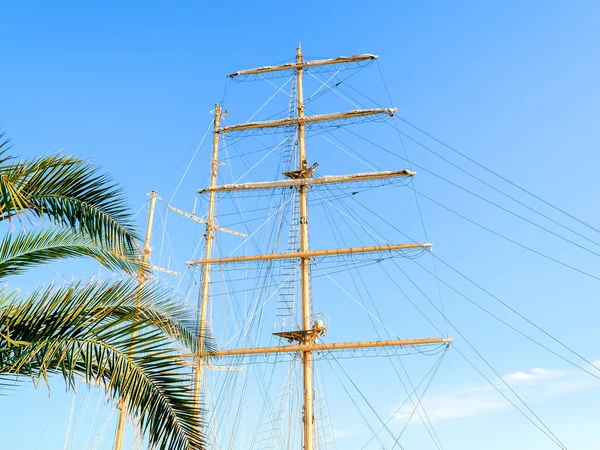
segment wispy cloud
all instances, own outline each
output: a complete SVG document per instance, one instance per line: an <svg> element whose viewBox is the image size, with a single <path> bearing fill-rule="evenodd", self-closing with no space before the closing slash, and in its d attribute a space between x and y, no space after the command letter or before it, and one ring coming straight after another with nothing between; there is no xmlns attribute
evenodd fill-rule
<svg viewBox="0 0 600 450"><path fill-rule="evenodd" d="M427 395L422 399L422 404L430 420L436 421L465 418L507 409L513 407L492 385L482 385L457 387L453 386L437 389L442 394ZM600 388L600 383L584 375L571 371L536 368L525 371L518 371L506 374L501 378L514 389L517 393L529 403L542 400L554 396L594 388ZM405 421L413 415L414 406L410 402L394 414L396 419ZM511 400L515 401L509 390L503 384L501 380L497 380L496 384Z"/></svg>
<svg viewBox="0 0 600 450"><path fill-rule="evenodd" d="M534 368L527 372L519 371L505 375L503 379L508 382L525 382L542 381L554 379L558 378L563 377L569 373L565 371L552 370L540 368Z"/></svg>
<svg viewBox="0 0 600 450"><path fill-rule="evenodd" d="M490 386L480 386L459 389L455 389L447 394L427 396L422 400L422 405L425 409L430 420L435 421L464 418L502 409L508 408L510 405L506 400L499 395L492 395L496 392ZM407 420L413 413L414 408L410 403L397 412L395 418L402 420Z"/></svg>

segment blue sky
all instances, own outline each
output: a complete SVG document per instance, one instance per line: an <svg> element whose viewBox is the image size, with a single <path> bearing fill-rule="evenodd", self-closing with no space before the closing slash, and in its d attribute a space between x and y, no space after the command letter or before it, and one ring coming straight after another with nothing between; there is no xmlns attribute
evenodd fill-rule
<svg viewBox="0 0 600 450"><path fill-rule="evenodd" d="M399 115L478 161L591 224L599 224L597 171L600 134L597 124L600 99L600 6L595 2L403 2L306 2L301 4L274 2L203 3L193 2L67 3L4 3L0 17L0 41L2 45L0 125L12 139L14 153L26 156L62 150L93 159L121 183L134 211L143 206L148 191L158 188L164 210L211 119L210 109L223 98L226 85L230 122L247 119L274 91L273 86L226 82L225 73L291 59L300 40L306 55L318 57L371 52L380 55L379 63L362 70L350 83L373 99L366 104L389 104L386 87ZM551 262L482 230L422 197L420 205L429 240L434 242L436 254L591 360L599 360L597 281ZM596 431L600 383L515 335L444 288L442 292L448 317L570 449L594 449L600 446ZM423 401L445 449L518 448L533 450L552 448L550 442L508 405L454 352L450 351ZM541 224L541 219L440 161L415 143L405 139L409 160L427 170L417 170L416 189L444 205L519 242L600 277L596 256L543 232L439 180L429 170ZM0 440L3 448L63 448L72 398L56 379L51 396L28 388L4 398ZM403 400L398 384L374 383L388 362L361 359L344 361L349 372L386 416ZM364 425L341 389L332 380L328 396L339 448L361 448ZM413 194L406 187L397 197L368 197L370 204L414 239L424 239ZM324 282L316 286L333 323L328 339L374 338L359 311L334 312L339 291ZM383 284L372 289L394 330L403 335L426 335L433 331L407 303L395 304ZM172 250L160 249L162 223L155 236L155 263L183 266L202 232L173 218ZM95 274L95 264L66 264L39 270L8 283L26 290L49 279ZM191 211L195 189L206 184L207 145L201 147L173 204ZM405 125L400 130L524 202L532 200ZM439 275L465 294L520 327L524 325L471 285L438 263ZM404 168L406 164L351 136L338 135L364 156L386 169ZM323 174L362 168L341 154L319 152L322 142L311 147ZM99 396L82 390L75 404L84 424L76 442L82 447ZM368 125L363 130L372 140L401 154L397 135ZM404 448L435 448L419 424L408 427ZM529 203L597 242L598 235L539 203ZM407 261L407 267L430 296L437 300L436 284ZM332 108L353 107L331 93L313 106L320 112L331 100ZM456 344L483 370L487 370L456 334ZM401 409L393 425L398 431L409 411ZM315 246L327 245L328 236L310 235ZM432 365L415 362L415 379ZM596 252L596 245L569 234L581 245ZM386 236L402 240L400 233L384 226ZM545 221L543 225L566 237L567 232ZM314 225L325 225L325 218L316 213ZM106 417L110 408L101 406L99 416ZM445 323L429 309L436 325ZM420 260L431 269L431 258ZM325 367L323 376L335 380Z"/></svg>

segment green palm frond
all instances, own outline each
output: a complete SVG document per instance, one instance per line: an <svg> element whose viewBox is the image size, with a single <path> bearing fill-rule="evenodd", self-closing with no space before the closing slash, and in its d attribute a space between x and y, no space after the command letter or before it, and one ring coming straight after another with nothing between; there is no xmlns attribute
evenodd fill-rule
<svg viewBox="0 0 600 450"><path fill-rule="evenodd" d="M7 234L0 242L0 279L10 275L20 274L31 267L56 260L84 256L93 258L111 270L118 271L124 271L130 274L139 274L142 269L138 252L123 253L121 249L113 249L101 244L96 240L70 229L42 228Z"/></svg>
<svg viewBox="0 0 600 450"><path fill-rule="evenodd" d="M179 356L175 342L186 343L195 334L184 324L190 317L170 299L168 291L148 282L142 286L133 280L119 281L78 283L66 286L51 286L37 291L23 299L7 301L0 304L0 373L6 375L28 375L38 382L45 380L52 374L61 373L70 387L74 384L76 376L81 376L90 384L101 384L112 399L124 398L129 412L138 418L142 432L147 435L152 448L179 450L202 449L205 444L200 422L201 413L200 406L195 404L190 386L189 364Z"/></svg>
<svg viewBox="0 0 600 450"><path fill-rule="evenodd" d="M137 234L130 223L132 219L121 191L112 182L110 176L100 174L97 168L85 161L75 157L62 155L50 155L19 162L10 161L0 164L0 220L6 220L29 212L35 216L47 218L59 225L69 227L92 237L100 242L108 242L115 246L120 246L129 251L134 250Z"/></svg>
<svg viewBox="0 0 600 450"><path fill-rule="evenodd" d="M12 157L7 154L11 147L10 143L10 139L6 137L6 133L4 131L0 131L0 164L3 164L8 161L12 159Z"/></svg>

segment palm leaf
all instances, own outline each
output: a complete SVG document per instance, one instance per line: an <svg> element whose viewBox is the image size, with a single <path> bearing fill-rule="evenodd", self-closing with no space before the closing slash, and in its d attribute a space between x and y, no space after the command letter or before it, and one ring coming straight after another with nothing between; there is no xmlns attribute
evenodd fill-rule
<svg viewBox="0 0 600 450"><path fill-rule="evenodd" d="M10 139L6 137L6 133L2 131L1 133L0 131L0 164L4 164L7 161L11 160L12 158L11 156L7 155L7 153L10 149L12 147L10 144Z"/></svg>
<svg viewBox="0 0 600 450"><path fill-rule="evenodd" d="M76 157L60 155L51 155L20 162L11 162L0 165L0 220L10 219L28 211L39 217L45 217L59 225L68 227L88 235L102 243L107 242L114 246L120 246L129 252L134 249L137 235L131 223L132 219L121 191L112 182L109 176L100 174L97 168Z"/></svg>
<svg viewBox="0 0 600 450"><path fill-rule="evenodd" d="M0 279L10 275L19 274L32 267L55 260L84 256L93 258L111 270L124 271L130 274L139 274L142 269L138 252L123 253L120 249L113 249L101 244L96 240L69 229L51 229L36 229L18 232L14 234L8 233L0 243Z"/></svg>
<svg viewBox="0 0 600 450"><path fill-rule="evenodd" d="M194 333L183 323L191 317L170 299L167 290L149 282L141 287L133 279L108 282L90 282L58 287L54 286L38 290L24 299L7 301L0 305L0 374L30 375L37 383L55 373L62 374L69 386L73 386L76 376L82 376L90 384L102 383L111 399L125 398L129 412L138 418L142 432L147 434L151 448L179 450L202 449L205 445L200 422L201 413L200 405L194 404L189 374L189 363L180 357L174 342L186 342Z"/></svg>

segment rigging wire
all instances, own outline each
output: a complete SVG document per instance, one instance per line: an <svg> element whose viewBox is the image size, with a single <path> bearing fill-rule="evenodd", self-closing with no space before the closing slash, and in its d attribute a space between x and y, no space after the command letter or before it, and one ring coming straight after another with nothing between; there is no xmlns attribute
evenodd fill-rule
<svg viewBox="0 0 600 450"><path fill-rule="evenodd" d="M330 79L326 81L322 81L321 79L314 75L310 73L308 74L311 76L321 83L322 85L317 91L317 92L322 88L327 86L328 90L333 92L342 98L347 101L353 106L356 108L359 108L359 106L348 99L341 94L341 93L334 89L336 87L334 86L328 86L328 82L336 75L334 74Z"/></svg>
<svg viewBox="0 0 600 450"><path fill-rule="evenodd" d="M526 414L500 390L493 384L494 388L499 392L517 408L522 414L548 437L554 442L562 448L566 448L545 424L521 398L506 382L495 370L489 363L447 318L446 320L478 355L484 362L501 380L513 394L530 412L542 425L545 429L541 428L539 424ZM421 293L436 310L441 316L443 313L420 288L402 269L394 259L393 262L398 268ZM384 270L400 290L427 320L441 333L439 330L402 290L388 272L383 268ZM357 201L359 200L353 199L356 201L362 206L381 219L387 222L383 219L379 215ZM473 365L469 360L469 365ZM463 357L465 356L459 352Z"/></svg>
<svg viewBox="0 0 600 450"><path fill-rule="evenodd" d="M441 356L432 366L419 382L413 389L413 390L396 410L392 413L390 417L386 422L388 425L396 416L408 402L411 397L415 394L419 388L428 378L430 374L432 374L431 378L428 384L430 384L436 374L437 370L441 364L441 360L446 352L447 348L444 344L443 349L444 351ZM361 448L361 450L364 450L368 445L376 436L372 436ZM383 427L378 430L376 434L378 434L384 429Z"/></svg>
<svg viewBox="0 0 600 450"><path fill-rule="evenodd" d="M56 402L55 402L54 408L52 410L44 427L36 445L35 450L38 450L39 446L40 445L45 434L51 421L53 418L58 407L60 403L60 401Z"/></svg>
<svg viewBox="0 0 600 450"><path fill-rule="evenodd" d="M540 216L561 227L590 242L596 245L600 245L600 243L591 239L530 206L498 188L494 186L460 166L454 163L432 149L426 146L411 136L399 130L395 121L392 126L402 135L406 137L452 166L497 192ZM599 230L584 222L574 216L519 186L509 180L501 175L465 155L453 148L401 117L395 115L394 119L402 121L425 135L477 165L524 192L582 224L595 231L600 232ZM346 86L376 105L381 106L381 104L368 97L347 83L344 84ZM335 85L340 90L341 82ZM385 81L382 76L383 81L385 86Z"/></svg>
<svg viewBox="0 0 600 450"><path fill-rule="evenodd" d="M362 304L359 302L325 272L325 273L331 280L360 306L365 310L368 314L369 319L379 339L381 339L381 336L375 325L373 321L373 315L367 308L361 295L355 280L353 276L352 278L353 282L358 292L362 302ZM419 416L432 440L435 446L439 449L441 448L441 441L438 445L439 439L433 427L425 410L423 410L427 423L425 421L421 415L420 411L418 411ZM356 271L356 273L362 282L374 308L377 314L377 318L379 322L383 324L382 318L369 292L359 271ZM403 387L408 394L409 392L396 367L392 360L390 359L395 372ZM398 359L411 386L414 386L407 371L405 367L400 358ZM362 246L364 243L353 230L352 230L356 237L358 238ZM389 338L391 338L390 332L384 324ZM341 235L339 228L336 223L335 225L339 234ZM429 426L431 426L432 430L429 430ZM413 405L417 406L416 405L413 400ZM412 402L412 396L411 399Z"/></svg>
<svg viewBox="0 0 600 450"><path fill-rule="evenodd" d="M92 434L92 431L94 428L95 423L98 416L98 414L102 399L103 398L99 396L97 402L93 417L87 433L85 443L84 441L83 449L86 450L88 449L88 443L90 438Z"/></svg>
<svg viewBox="0 0 600 450"><path fill-rule="evenodd" d="M289 77L287 81L280 87L277 90L259 109L246 120L246 123L250 122L261 110L265 108L278 93L282 91L287 94L287 92L283 91L283 88L295 77Z"/></svg>
<svg viewBox="0 0 600 450"><path fill-rule="evenodd" d="M436 365L435 364L435 369L431 377L426 385L424 390L418 400L417 404L414 407L408 419L403 428L399 434L391 449L392 450L398 445L400 439L404 433L409 423L415 412L418 412L418 406L422 404L422 401L432 383L433 380L438 371L446 354L445 350L440 357Z"/></svg>
<svg viewBox="0 0 600 450"><path fill-rule="evenodd" d="M421 166L414 164L418 168L443 181L448 183L477 198L537 227L569 243L578 247L583 250L596 256L600 257L600 254L569 239L553 231L503 207L435 173ZM580 269L574 267L517 242L474 221L461 214L458 213L416 190L413 185L408 186L419 195L466 220L494 234L548 259L553 261L596 279L600 280L600 278L590 274ZM391 154L401 159L405 159L395 153L376 143L350 130L345 130L350 133Z"/></svg>
<svg viewBox="0 0 600 450"><path fill-rule="evenodd" d="M339 78L335 77L338 81L336 84L331 87L328 87L328 90L319 92L317 96L317 92L313 93L305 103L306 104L315 100L326 94L331 91L338 94L334 89L338 87L341 84L347 82L347 80L353 77L362 71L366 66L362 66L345 77L340 80ZM322 87L319 88L319 91L329 80L324 83L321 79L316 77L315 75L311 74L315 78L322 83Z"/></svg>
<svg viewBox="0 0 600 450"><path fill-rule="evenodd" d="M459 350L458 346L454 343L451 347L457 351L462 358L473 368L501 395L531 423L558 446L563 449L567 448L561 443L557 442L553 436L551 431L547 431L543 428L549 429L538 417L533 414L542 425L539 424L528 415L484 374ZM496 375L529 410L529 408L525 403L497 372L487 361L460 332L448 318L448 323L477 354ZM443 333L406 293L400 286L395 279L383 266L382 269L403 295L434 328L439 334ZM421 293L440 315L441 311L406 273L396 264L396 265L405 276Z"/></svg>
<svg viewBox="0 0 600 450"><path fill-rule="evenodd" d="M547 349L561 358L566 360L565 358L560 355L556 354L556 352L554 352L541 344L537 343L542 346L542 347ZM569 362L579 368L592 375L593 376L595 376L588 371L578 366L572 362L567 360ZM572 241L567 240L575 245L576 245L585 250L589 251L590 250L577 244ZM435 277L438 282L438 290L440 289L439 287L439 283L440 281L438 276L437 275L437 269L435 269L436 272ZM512 199L534 211L537 212L531 208L515 199L509 196ZM547 231L561 238L565 239L564 237L557 234L546 229L546 231ZM416 188L415 190L413 186L413 191L416 197L418 200ZM523 219L537 226L540 226L528 220L521 217ZM510 211L506 210L507 209L500 207L509 213L513 214L515 214ZM400 136L400 132L396 126L401 142L403 141L402 140ZM530 337L525 335L519 331L515 330L522 334L527 338L531 339ZM402 144L402 146L404 150L406 156L406 150L403 143ZM573 231L561 224L558 225L560 225L567 229L571 231ZM483 200L487 201L488 200L483 198L479 196L477 196ZM538 212L538 214L541 214L542 216L547 218L548 217ZM510 327L514 329L515 328L503 322L504 323ZM410 166L410 160L409 162L407 157L406 159ZM558 223L552 219L548 219L556 223ZM591 242L595 242L585 237L584 238L591 241ZM577 234L581 236L583 236L582 235L576 232L575 233ZM484 184L489 185L481 180L480 179ZM388 98L389 96L389 90L388 92ZM420 205L419 207L419 213L420 211ZM387 85L386 87L386 92L387 90ZM412 139L409 135L408 137ZM422 214L421 216L421 221L422 219ZM561 343L561 345L563 345L564 346L565 345ZM584 359L587 363L588 361ZM381 71L379 67L380 72L381 74ZM427 232L424 229L425 233ZM445 313L442 315L445 316ZM498 190L498 191L502 193L502 192ZM434 263L435 265L435 261L434 259ZM496 188L493 189L497 190ZM580 356L579 354L576 355ZM491 186L490 186L490 187L494 188ZM385 79L384 81L385 84ZM459 187L461 186L456 186ZM495 205L498 206L500 205ZM446 333L447 335L447 330ZM538 341L533 341L536 342ZM383 75L382 78L383 79Z"/></svg>
<svg viewBox="0 0 600 450"><path fill-rule="evenodd" d="M540 342L521 331L493 313L477 303L467 296L442 279L439 279L439 281L460 296L479 309L506 326L527 339L549 352L577 368L597 379L600 380L600 376L597 375L582 367L556 352ZM509 305L503 304L506 307L535 327L560 344L565 347L562 343L538 327L532 322L512 309ZM415 260L412 261L433 277L438 277ZM592 363L584 359L588 364L597 369L597 367ZM453 269L450 265L440 260L440 261L450 268Z"/></svg>
<svg viewBox="0 0 600 450"><path fill-rule="evenodd" d="M419 195L444 209L476 226L497 236L520 247L546 259L551 261L589 277L600 281L600 277L592 274L582 269L580 269L570 264L564 262L539 251L508 237L481 224L448 207L447 207L421 192L415 190Z"/></svg>
<svg viewBox="0 0 600 450"><path fill-rule="evenodd" d="M181 185L193 163L199 151L209 132L213 127L214 121L212 118L207 128L199 143L194 152L188 164L173 193L168 202L168 205L171 205L173 200L175 197Z"/></svg>
<svg viewBox="0 0 600 450"><path fill-rule="evenodd" d="M209 132L213 125L213 120L212 118L205 132L195 150L185 170L167 204L167 205L171 205L177 193L188 173L197 155ZM167 226L168 219L170 210L167 210L163 223L163 229L161 235L161 241L159 255L158 257L161 261L164 246L164 242L166 234ZM176 167L173 171L183 162L183 158L182 160ZM164 187L166 180L160 188Z"/></svg>
<svg viewBox="0 0 600 450"><path fill-rule="evenodd" d="M417 409L418 415L435 445L440 450L442 449L442 445L425 409L423 409L425 420ZM356 274L360 280L370 300L377 315L378 320L383 324L383 320L375 303L365 283L360 271L356 270ZM352 280L362 302L363 309L369 313L368 316L375 331L380 340L381 336L374 323L370 313L367 309L359 289L353 276ZM390 359L393 368L405 391L408 395L409 392L393 361ZM414 388L414 385L400 357L398 360L412 388ZM369 231L349 216L345 214L336 207L336 210L352 220L362 228L367 231ZM355 232L351 228L351 230L363 246L366 245ZM350 294L329 276L329 278L348 295ZM388 338L391 338L391 334L385 326ZM336 227L341 239L341 233L336 223ZM411 401L416 409L418 404L415 404L410 396ZM431 426L431 432L429 429Z"/></svg>
<svg viewBox="0 0 600 450"><path fill-rule="evenodd" d="M492 366L474 346L458 329L449 319L446 319L448 323L487 366L500 380L537 420L545 429L548 433L544 432L547 436L557 444L561 449L567 449L564 445L541 419ZM397 267L403 274L434 308L440 315L442 312L435 304L415 282L406 273L395 261L393 261ZM518 408L520 412L531 420L531 418L525 414ZM455 346L453 347L463 356L464 356ZM500 392L501 392L492 382L491 384ZM471 362L467 360L471 366L475 367ZM508 398L502 393L505 398Z"/></svg>
<svg viewBox="0 0 600 450"><path fill-rule="evenodd" d="M514 405L512 406L517 406L512 402L510 402ZM520 410L520 408L517 407L517 409L519 409L519 411L523 412ZM527 417L531 420L528 416L525 417ZM542 424L544 423L540 421ZM527 407L526 403L525 406ZM538 424L535 424L535 421L534 424L536 425ZM517 398L519 398L518 395ZM545 433L545 434L549 435L546 433ZM532 410L531 412L533 413ZM438 309L438 311L439 311L439 310ZM457 331L458 331L458 330L457 329ZM459 333L460 335L460 332ZM463 354L463 356L464 356L464 355ZM481 358L481 355L480 356ZM484 361L485 361L485 360L484 359ZM488 381L489 381L489 380L488 379ZM514 391L513 390L513 392L514 392ZM516 393L515 394L516 396ZM537 419L537 416L536 417ZM539 421L539 418L538 419ZM539 429L539 426L538 427ZM547 427L546 426L546 428L547 428ZM542 429L542 431L543 431L543 430ZM550 433L551 433L551 432L550 431ZM561 445L562 445L562 444L561 443ZM563 445L563 447L564 447L564 446Z"/></svg>
<svg viewBox="0 0 600 450"><path fill-rule="evenodd" d="M491 293L471 279L457 270L448 263L435 254L432 253L435 258L487 294L521 318L549 337L573 354L581 359L585 362L600 371L600 369L589 360L584 357L579 353L562 342L529 319ZM407 239L412 240L397 227L385 219L377 213L359 201L355 198L351 198L370 213L397 231L404 235ZM566 360L571 364L576 366L593 376L596 376L584 369L578 366L570 360ZM354 210L350 209L351 213L357 215ZM557 355L562 359L566 359L564 357ZM444 284L446 284L443 280L439 280ZM438 277L437 273L432 275ZM552 353L555 353L551 350L548 350ZM531 340L531 338L527 336L527 338ZM511 327L508 323L507 326Z"/></svg>
<svg viewBox="0 0 600 450"><path fill-rule="evenodd" d="M436 255L433 255L441 262L482 290L504 306L513 312L566 349L584 361L591 366L597 368L593 363L563 343L529 319L524 316L504 302L464 275L444 261ZM548 351L594 377L597 378L599 377L588 370L580 366L549 348L543 344L522 332L493 314L467 297L463 294L447 283L444 280L440 279L441 282L469 301L482 310L498 320L502 323ZM439 278L437 274L431 272L416 261L413 261L432 276Z"/></svg>
<svg viewBox="0 0 600 450"><path fill-rule="evenodd" d="M183 180L192 163L193 159L192 157L192 160L188 166L184 175L178 185L176 190L171 199L172 200L173 199ZM226 86L224 94L224 98L226 94L228 86ZM193 272L192 274L192 280L190 280L190 287L193 280ZM236 424L238 422L237 418L239 417L239 413L235 420ZM209 130L207 130L203 139L205 138ZM197 247L198 249L201 244L201 242L200 241ZM198 153L198 149L196 149L196 153L194 155L195 158L197 151ZM180 283L179 282L180 285L182 280L183 282L183 277L182 276ZM221 103L225 103L223 98ZM235 430L237 427L234 426L233 429ZM246 384L244 385L244 389L245 391ZM163 242L164 240L164 234L163 236ZM201 144L197 147L199 148ZM240 404L241 408L242 404ZM165 227L166 229L166 224ZM161 247L162 249L162 244Z"/></svg>
<svg viewBox="0 0 600 450"><path fill-rule="evenodd" d="M266 407L271 410L271 414L273 414L273 407L268 395L266 388L267 384L264 379L264 376L262 372L258 371L260 391L264 401L263 408ZM250 336L249 330L251 325L257 322L256 315L256 311L253 313L254 308L250 310L245 309L251 313L252 313L252 317L246 320L247 325L244 326L246 331L244 335L240 335L238 342L238 346L242 344L241 340L246 341L242 343L246 345L248 344L248 339ZM239 423L241 419L241 409L244 403L240 403L238 408L238 412L236 415L235 423ZM254 238L249 240L258 248L260 248ZM259 325L256 329L257 332L256 335L258 339L260 328L260 321L258 321ZM244 393L246 390L248 377L244 379ZM275 240L272 244L276 246L279 233L276 233ZM269 272L270 272L273 264L268 264ZM271 380L274 373L274 367L271 373ZM239 427L234 427L235 431L239 430ZM261 297L259 296L255 298L258 301ZM234 205L239 206L239 201L237 205L234 201ZM271 237L273 234L274 228L271 233ZM282 197L281 203L285 199ZM225 383L224 388L227 386ZM265 234L265 240L267 237ZM241 211L238 212L241 214ZM247 224L244 225L247 227ZM245 395L242 397L245 398ZM227 150L225 146L226 152ZM250 233L248 229L249 235ZM250 321L248 324L248 320ZM233 172L232 175L233 178Z"/></svg>
<svg viewBox="0 0 600 450"><path fill-rule="evenodd" d="M435 257L443 264L468 281L515 314L551 339L574 355L580 358L580 359L596 369L600 371L600 367L599 367L576 351L568 346L548 332L522 314L502 300L462 273L445 261L436 255Z"/></svg>
<svg viewBox="0 0 600 450"><path fill-rule="evenodd" d="M321 84L321 86L312 94L307 98L306 103L311 102L309 101L318 94L323 88L327 87L328 82L336 76L339 72L339 70L332 74L328 80ZM319 81L321 81L321 80L310 73L308 74L312 76L315 78Z"/></svg>
<svg viewBox="0 0 600 450"><path fill-rule="evenodd" d="M379 421L384 428L394 440L395 436L387 425L382 419L381 417L374 408L371 403L347 372L339 362L334 355L333 360L344 374L362 398L372 412ZM401 449L405 449L402 445L398 443L398 445ZM328 359L329 366L333 368L333 366Z"/></svg>
<svg viewBox="0 0 600 450"><path fill-rule="evenodd" d="M65 439L63 450L67 450L69 445L70 440L70 434L73 423L73 416L77 397L74 393L71 405L69 417L68 422Z"/></svg>
<svg viewBox="0 0 600 450"><path fill-rule="evenodd" d="M530 192L485 166L431 135L402 117L398 118L420 132L480 167L533 197L573 219L594 230L600 232L599 230L574 216ZM400 133L407 137L450 164L510 199L527 208L539 215L585 239L597 245L600 245L596 242L527 205L481 179L462 168L451 162L442 156L420 143L410 136L399 131L396 122L393 123L398 133L403 148L406 155L406 150L400 135ZM581 248L598 256L600 255L568 239L541 226L498 205L494 204L507 212L516 216L561 238ZM391 103L391 97L380 67L377 61L378 69L385 87L387 95ZM344 86L347 86L367 99L377 104L379 103L374 101L354 88L346 82ZM331 90L335 88L342 90L338 87L347 80L341 80L332 87ZM461 187L453 183L457 187L477 196L476 194ZM483 200L493 204L483 197L478 196ZM355 106L357 103L345 99ZM411 164L407 157L407 162Z"/></svg>
<svg viewBox="0 0 600 450"><path fill-rule="evenodd" d="M415 183L414 177L410 177L410 183L413 190L414 196L424 235L426 241L430 241L429 240L419 200L414 189ZM412 164L408 157L408 154L401 134L396 121L394 121L393 124L406 159L409 165L409 169L412 169ZM393 104L392 98L378 60L377 59L376 65L385 89L386 93L391 104ZM438 294L442 310L445 316L445 310L441 288L439 281L436 281ZM431 259L434 271L437 275L437 266L434 258ZM448 335L447 323L445 324L446 337Z"/></svg>
<svg viewBox="0 0 600 450"><path fill-rule="evenodd" d="M539 211L489 183L449 160L432 149L418 141L408 134L402 132L400 133L424 149L430 152L450 165L471 177L479 182L509 199L531 211L549 221L595 245L600 246L600 243L565 225L543 213Z"/></svg>
<svg viewBox="0 0 600 450"><path fill-rule="evenodd" d="M330 442L333 444L333 449L337 450L337 446L335 440L333 426L331 422L329 403L328 399L320 371L313 367L317 388L319 393L322 393L320 400L324 403L324 407L325 413L320 414L320 418L319 420L325 423L326 422L325 426L330 430L327 434L327 430L324 431L322 436L324 441L324 445L320 448L326 449L328 446L327 444ZM331 442L327 439L328 434L331 438Z"/></svg>
<svg viewBox="0 0 600 450"><path fill-rule="evenodd" d="M281 141L267 153L260 159L242 175L235 180L234 183L238 183L247 175L259 165L270 155L274 152L289 139L289 136L287 136Z"/></svg>
<svg viewBox="0 0 600 450"><path fill-rule="evenodd" d="M347 388L335 370L331 362L332 361L327 360L328 363L339 383L350 399L354 406L373 435L383 450L385 447L383 442L370 423L362 410L358 405L356 401ZM384 429L390 430L386 425L382 423Z"/></svg>
<svg viewBox="0 0 600 450"><path fill-rule="evenodd" d="M486 171L497 177L521 191L527 194L550 207L592 230L600 233L600 230L584 221L535 194L496 172L456 149L408 121L407 119L398 116L398 119L445 147L464 158Z"/></svg>
<svg viewBox="0 0 600 450"><path fill-rule="evenodd" d="M160 266L170 270L171 255L173 258L175 266L175 271L180 273L181 270L176 258L174 257L176 253L172 242L170 234L166 234L166 246L169 252L169 254L166 262L161 259L162 251L165 246L164 241L161 245L161 252L159 252L158 260L160 261ZM168 211L167 209L163 215L163 209L159 208L157 210L160 222L164 225L165 230L167 226L168 216Z"/></svg>

